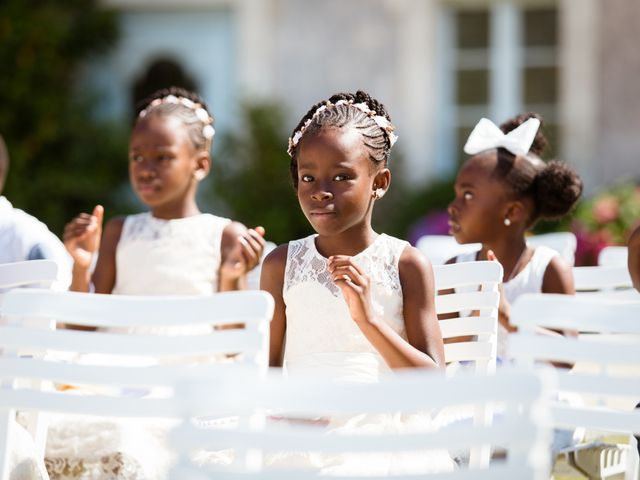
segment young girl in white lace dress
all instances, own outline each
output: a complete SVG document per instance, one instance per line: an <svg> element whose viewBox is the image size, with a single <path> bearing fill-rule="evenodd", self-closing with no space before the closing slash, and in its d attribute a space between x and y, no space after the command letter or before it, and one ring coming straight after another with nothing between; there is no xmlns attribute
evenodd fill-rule
<svg viewBox="0 0 640 480"><path fill-rule="evenodd" d="M441 369L444 363L443 344L434 306L434 283L431 265L417 250L404 241L374 231L371 224L372 209L390 186L391 175L387 165L391 148L396 139L390 119L383 105L363 92L337 94L313 106L295 129L289 143L290 171L300 206L316 234L278 247L264 261L260 287L272 294L276 305L271 327L270 362L272 366L283 366L289 374L329 374L338 379L348 381L375 382L394 369L405 368ZM325 473L342 473L355 469L361 474L379 474L421 467L405 464L393 458L342 458L307 460ZM363 416L356 419L333 421L328 428L331 432L341 428L388 428L392 421ZM423 470L448 470L452 462L446 453L421 456Z"/></svg>
<svg viewBox="0 0 640 480"><path fill-rule="evenodd" d="M210 151L214 133L213 119L202 99L194 93L176 87L156 92L141 104L129 144L129 171L131 184L138 197L149 208L148 212L109 220L102 234L103 207L97 205L91 215L84 212L67 224L64 234L64 243L74 260L71 290L88 292L92 288L97 293L165 295L211 294L215 292L241 289L246 281L246 274L259 263L264 244L262 228L248 229L237 222L200 211L196 202L197 185L208 175L211 162ZM100 250L94 272L90 274L92 258Z"/></svg>
<svg viewBox="0 0 640 480"><path fill-rule="evenodd" d="M146 295L210 295L217 292L244 288L247 273L258 264L264 245L263 228L249 229L237 222L200 211L196 202L196 189L210 170L210 151L214 132L213 119L203 100L193 93L177 88L158 91L141 105L129 144L129 170L132 187L142 202L149 208L148 212L110 220L102 233L103 208L97 205L92 214L81 214L65 227L64 241L75 262L71 290L109 294ZM165 478L170 456L165 449L163 426L129 420L121 422L105 419L64 417L52 419L47 442L47 466L52 480L79 478L106 479L144 478L153 479ZM194 333L196 327L177 327L124 329L129 333L180 334ZM105 361L88 355L74 361L98 362ZM99 254L93 275L89 273L93 257L99 248Z"/></svg>

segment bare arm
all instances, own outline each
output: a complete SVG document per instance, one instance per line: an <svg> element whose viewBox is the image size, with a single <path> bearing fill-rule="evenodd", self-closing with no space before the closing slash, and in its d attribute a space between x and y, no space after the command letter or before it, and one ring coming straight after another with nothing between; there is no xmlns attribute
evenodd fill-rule
<svg viewBox="0 0 640 480"><path fill-rule="evenodd" d="M640 291L640 226L634 230L629 239L628 244L628 269L634 286L636 290Z"/></svg>
<svg viewBox="0 0 640 480"><path fill-rule="evenodd" d="M259 264L265 244L263 237L265 232L261 226L254 229L248 229L242 224L238 222L231 222L223 231L221 243L221 262L219 272L219 291L227 291L242 290L247 288L247 273Z"/></svg>
<svg viewBox="0 0 640 480"><path fill-rule="evenodd" d="M124 223L125 217L119 217L111 220L106 224L100 246L97 264L92 276L92 281L95 293L100 293L111 294L115 285L116 277L116 251Z"/></svg>
<svg viewBox="0 0 640 480"><path fill-rule="evenodd" d="M260 286L261 290L265 290L272 295L275 301L274 315L270 325L270 343L269 364L273 367L281 367L283 362L284 346L284 342L286 327L286 323L285 306L283 298L283 293L284 277L288 247L288 245L281 245L270 253L265 259L262 266Z"/></svg>

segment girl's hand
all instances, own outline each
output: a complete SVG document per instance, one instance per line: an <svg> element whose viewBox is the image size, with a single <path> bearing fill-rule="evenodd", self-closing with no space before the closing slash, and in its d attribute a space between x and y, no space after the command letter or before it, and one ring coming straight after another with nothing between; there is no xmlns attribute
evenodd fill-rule
<svg viewBox="0 0 640 480"><path fill-rule="evenodd" d="M498 321L508 332L514 332L518 329L509 322L510 316L510 305L506 299L503 287L503 282L498 285L499 296L500 296L498 311ZM492 250L487 250L487 260L494 261L498 262L497 258Z"/></svg>
<svg viewBox="0 0 640 480"><path fill-rule="evenodd" d="M92 214L82 213L66 224L63 237L65 247L72 257L76 266L86 269L90 268L94 253L99 249L102 232L102 228L104 209L101 205L97 205L93 210Z"/></svg>
<svg viewBox="0 0 640 480"><path fill-rule="evenodd" d="M228 281L234 281L239 279L244 276L258 265L261 259L264 250L265 242L264 238L265 230L263 227L259 226L254 229L248 229L245 234L239 236L235 246L220 268L221 280Z"/></svg>
<svg viewBox="0 0 640 480"><path fill-rule="evenodd" d="M328 268L334 282L341 290L348 306L352 318L359 326L363 326L373 322L372 312L370 288L370 279L350 256L337 255L329 258Z"/></svg>

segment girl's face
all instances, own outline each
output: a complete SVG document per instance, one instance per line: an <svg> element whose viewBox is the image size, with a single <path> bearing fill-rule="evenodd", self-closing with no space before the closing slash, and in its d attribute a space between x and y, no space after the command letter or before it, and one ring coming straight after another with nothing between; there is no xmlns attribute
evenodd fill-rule
<svg viewBox="0 0 640 480"><path fill-rule="evenodd" d="M386 190L389 176L388 169L375 172L367 149L364 145L361 134L354 128L323 128L302 138L298 155L298 179L297 196L304 214L316 232L327 236L334 235L362 227L370 227L372 204L372 193L376 187Z"/></svg>
<svg viewBox="0 0 640 480"><path fill-rule="evenodd" d="M206 174L208 167L208 161L203 163L202 155L196 151L181 121L175 117L155 115L152 114L138 121L132 133L129 150L129 171L131 184L142 202L151 208L153 212L166 212L170 217L175 210L177 217L190 200L195 202L195 193L197 185L197 176L205 176L200 171Z"/></svg>
<svg viewBox="0 0 640 480"><path fill-rule="evenodd" d="M504 221L507 210L508 194L503 183L491 176L496 164L495 154L487 153L474 156L467 160L458 173L454 187L455 197L448 207L450 232L459 243L487 243L499 236L505 227Z"/></svg>

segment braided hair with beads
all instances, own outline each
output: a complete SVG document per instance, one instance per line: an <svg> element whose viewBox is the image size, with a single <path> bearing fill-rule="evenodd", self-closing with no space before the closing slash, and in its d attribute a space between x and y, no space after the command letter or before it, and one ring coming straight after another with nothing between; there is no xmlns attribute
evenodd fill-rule
<svg viewBox="0 0 640 480"><path fill-rule="evenodd" d="M297 158L299 147L299 143L305 135L316 132L326 127L333 127L338 128L351 127L357 129L362 135L364 144L374 165L386 167L389 159L391 149L397 138L393 132L395 128L391 123L390 117L383 104L368 94L360 90L355 93L339 93L331 96L328 100L324 100L313 105L295 128L289 140L289 147L288 152L291 157L290 168L290 175L295 189L298 184L298 163Z"/></svg>

